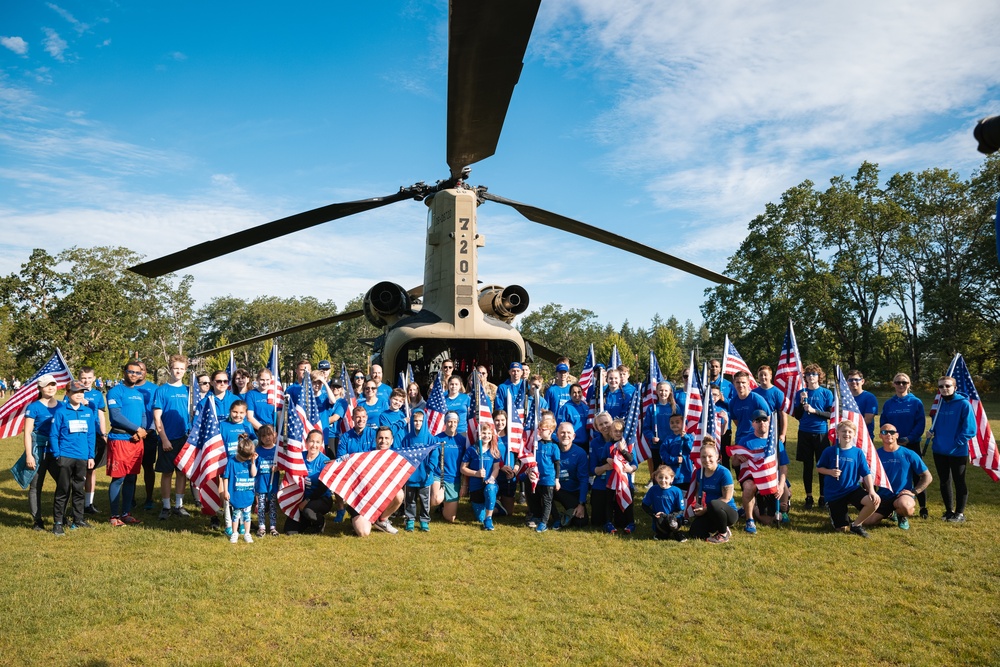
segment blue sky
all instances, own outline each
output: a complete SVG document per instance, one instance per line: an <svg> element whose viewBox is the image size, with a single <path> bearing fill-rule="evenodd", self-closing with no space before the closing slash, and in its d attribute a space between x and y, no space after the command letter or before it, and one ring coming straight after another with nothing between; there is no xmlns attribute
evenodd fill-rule
<svg viewBox="0 0 1000 667"><path fill-rule="evenodd" d="M124 245L150 257L327 203L390 194L403 185L444 178L447 20L446 2L312 3L278 10L270 3L41 2L18 0L0 8L0 275L16 271L35 246L55 253L72 245ZM1000 112L1000 42L984 26L1000 26L1000 4L977 2L697 3L651 0L545 0L495 157L473 166L472 181L500 195L583 220L720 271L745 235L748 221L788 188L808 178L821 185L837 174L853 174L863 159L880 163L884 174L942 166L966 176L982 161L970 132L977 118ZM551 302L595 311L601 321L647 323L654 313L697 321L708 282L595 243L534 225L505 207L487 202L478 213L487 246L480 251L480 276L486 283L523 284L535 305ZM425 206L411 201L312 229L192 268L199 303L219 295L311 295L343 304L381 279L416 286L422 278ZM303 263L312 267L304 288Z"/></svg>

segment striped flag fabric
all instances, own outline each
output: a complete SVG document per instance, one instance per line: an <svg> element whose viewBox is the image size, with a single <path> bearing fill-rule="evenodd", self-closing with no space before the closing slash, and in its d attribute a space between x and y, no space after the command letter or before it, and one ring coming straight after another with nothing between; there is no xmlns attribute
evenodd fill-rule
<svg viewBox="0 0 1000 667"><path fill-rule="evenodd" d="M964 358L959 354L954 362L950 375L956 380L956 391L968 398L972 407L977 430L976 437L969 440L969 453L972 464L983 469L993 481L1000 481L1000 453L998 453L997 444L982 403L980 395L976 388Z"/></svg>
<svg viewBox="0 0 1000 667"><path fill-rule="evenodd" d="M38 378L46 374L52 374L59 389L64 388L73 378L68 366L62 356L58 348L50 359L28 380L0 407L0 439L11 437L22 432L26 409L33 402L37 400L40 394L36 383Z"/></svg>
<svg viewBox="0 0 1000 667"><path fill-rule="evenodd" d="M469 413L475 416L469 420L469 442L478 441L478 432L481 424L490 424L495 426L493 421L492 412L491 401L481 382L477 379L474 383L474 387L477 394L477 408Z"/></svg>
<svg viewBox="0 0 1000 667"><path fill-rule="evenodd" d="M640 425L640 418L643 402L641 392L635 391L631 397L624 424L624 439L633 449L636 465L652 457L652 449L642 436Z"/></svg>
<svg viewBox="0 0 1000 667"><path fill-rule="evenodd" d="M391 503L416 468L407 457L394 450L377 450L347 455L327 463L319 477L320 481L352 508L371 523L375 522ZM424 448L429 453L437 447Z"/></svg>
<svg viewBox="0 0 1000 667"><path fill-rule="evenodd" d="M276 412L284 409L284 393L280 377L278 362L278 346L277 341L274 341L271 348L268 364L268 368L272 377L272 381L267 389L266 396L268 405L274 405Z"/></svg>
<svg viewBox="0 0 1000 667"><path fill-rule="evenodd" d="M445 420L445 416L448 410L446 401L446 397L442 383L442 375L439 370L436 376L434 382L427 398L425 407L426 415L426 427L431 435L437 435L444 431Z"/></svg>
<svg viewBox="0 0 1000 667"><path fill-rule="evenodd" d="M313 430L323 431L322 421L315 394L313 390L311 381L308 377L304 377L303 380L299 400L295 405L295 412L302 423L303 430L306 435Z"/></svg>
<svg viewBox="0 0 1000 667"><path fill-rule="evenodd" d="M703 402L702 397L703 393L699 375L695 366L694 351L691 351L688 372L688 377L685 384L685 391L686 399L684 413L685 432L694 434L697 428L699 433L702 419Z"/></svg>
<svg viewBox="0 0 1000 667"><path fill-rule="evenodd" d="M593 381L595 362L594 346L591 343L586 359L582 368L578 382L583 390L585 397Z"/></svg>
<svg viewBox="0 0 1000 667"><path fill-rule="evenodd" d="M298 520L300 515L298 504L304 499L307 470L303 454L305 441L304 421L300 418L290 418L287 423L287 434L283 442L279 444L275 457L274 473L285 472L277 497L279 506L286 515L294 520ZM302 395L312 392L303 390ZM295 412L299 413L296 405ZM290 401L294 402L292 398L288 397Z"/></svg>
<svg viewBox="0 0 1000 667"><path fill-rule="evenodd" d="M860 448L873 475L875 485L883 489L892 491L888 478L867 428L863 414L847 385L846 379L839 365L836 368L836 375L839 398L839 418L830 421L838 421L845 419L852 421L857 429L855 445Z"/></svg>
<svg viewBox="0 0 1000 667"><path fill-rule="evenodd" d="M588 411L587 424L588 432L594 431L594 422L596 415L604 410L604 384L605 378L603 372L603 368L595 368L593 375L593 380L592 384L594 391L587 397L589 410Z"/></svg>
<svg viewBox="0 0 1000 667"><path fill-rule="evenodd" d="M198 489L202 505L202 512L206 515L215 515L221 506L218 483L218 476L225 469L228 459L213 401L205 401L200 404L198 415L186 442L179 453L176 462L178 466Z"/></svg>
<svg viewBox="0 0 1000 667"><path fill-rule="evenodd" d="M622 453L616 445L612 445L613 449L612 462L613 466L608 476L607 487L614 491L616 502L620 510L625 511L632 502L632 491L628 473L626 471L627 462ZM630 445L629 449L634 450Z"/></svg>
<svg viewBox="0 0 1000 667"><path fill-rule="evenodd" d="M540 402L536 400L534 404L534 409L528 413L524 423L524 434L523 445L519 457L521 464L521 472L528 473L533 469L537 469L536 455L535 456L538 431L537 426L540 420ZM537 480L532 483L532 491L534 491L537 485Z"/></svg>
<svg viewBox="0 0 1000 667"><path fill-rule="evenodd" d="M763 495L775 495L778 491L777 433L777 423L770 425L765 447L762 451L751 450L741 444L734 445L727 447L727 453L731 456L739 455L745 457L739 469L738 479L741 483L751 477L759 493Z"/></svg>
<svg viewBox="0 0 1000 667"><path fill-rule="evenodd" d="M839 383L836 391L834 391L834 402L831 411L831 417L828 423L828 430L827 434L830 444L837 445L838 439L836 429L840 420L839 416L841 413L841 397Z"/></svg>
<svg viewBox="0 0 1000 667"><path fill-rule="evenodd" d="M230 359L227 366L225 370L231 382L233 381L236 372L238 367L237 367L234 356L234 352L230 349Z"/></svg>
<svg viewBox="0 0 1000 667"><path fill-rule="evenodd" d="M338 421L341 435L354 428L353 419L353 413L354 409L357 405L357 396L345 363L342 361L341 378L341 383L344 389L344 398L347 404L344 416Z"/></svg>
<svg viewBox="0 0 1000 667"><path fill-rule="evenodd" d="M782 411L789 415L793 415L793 411L799 392L804 388L804 382L802 374L802 365L795 337L792 321L790 319L783 344L773 382L784 393L784 401L782 407Z"/></svg>
<svg viewBox="0 0 1000 667"><path fill-rule="evenodd" d="M507 434L508 450L518 455L522 452L524 445L524 424L519 411L514 406L510 396L509 395L506 406L507 416Z"/></svg>
<svg viewBox="0 0 1000 667"><path fill-rule="evenodd" d="M695 480L699 480L699 473L701 469L700 452L703 439L705 435L716 436L717 424L714 406L710 393L706 396L703 388L708 385L707 364L703 364L703 370L700 375L691 369L689 379L691 390L697 393L698 399L701 404L700 409L701 420L692 430L689 425L687 432L693 435L693 441L691 454L692 466L692 479L685 499L686 515L693 516L693 506L697 496L699 485ZM688 393L688 400L690 403L692 394ZM690 382L693 377L695 382Z"/></svg>
<svg viewBox="0 0 1000 667"><path fill-rule="evenodd" d="M727 334L725 338L722 369L721 372L723 375L727 374L734 375L738 372L743 371L747 372L750 376L749 381L751 390L755 389L760 385L754 380L754 375L745 361L738 352Z"/></svg>
<svg viewBox="0 0 1000 667"><path fill-rule="evenodd" d="M646 388L643 394L641 407L640 420L645 419L648 408L657 403L657 387L658 383L663 381L663 377L656 357L654 352L650 349L649 356L649 365L646 382ZM644 454L643 460L649 459L652 455L652 442L648 441L640 425L638 437L639 441L638 451Z"/></svg>

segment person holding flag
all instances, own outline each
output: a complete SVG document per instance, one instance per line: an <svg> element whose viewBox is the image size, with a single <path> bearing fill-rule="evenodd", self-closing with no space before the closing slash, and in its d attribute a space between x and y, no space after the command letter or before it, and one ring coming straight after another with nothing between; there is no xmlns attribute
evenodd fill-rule
<svg viewBox="0 0 1000 667"><path fill-rule="evenodd" d="M945 512L942 518L947 522L960 523L965 521L965 510L968 498L968 488L965 480L966 468L969 462L969 441L977 436L977 428L971 403L964 395L956 393L957 383L954 377L946 375L939 378L937 386L941 397L941 403L929 434L933 439L932 449L934 461L937 470ZM954 483L954 494L951 488Z"/></svg>
<svg viewBox="0 0 1000 667"><path fill-rule="evenodd" d="M750 436L738 440L738 444L730 447L731 461L739 470L738 479L741 483L743 513L745 517L745 533L756 534L757 502L757 493L776 496L781 482L778 470L776 434L771 432L769 415L766 410L760 409L751 414L752 432Z"/></svg>
<svg viewBox="0 0 1000 667"><path fill-rule="evenodd" d="M290 528L288 524L294 523L290 516L286 522L286 533L290 535L300 532L304 534L321 534L325 526L325 516L333 507L332 493L319 479L320 474L331 459L324 454L325 438L321 430L311 430L306 439L306 450L304 457L306 472L304 479L305 488L304 495L297 505L300 515L298 522ZM303 391L309 390L303 386Z"/></svg>
<svg viewBox="0 0 1000 667"><path fill-rule="evenodd" d="M893 377L894 395L885 401L880 418L880 428L897 431L896 440L898 444L920 456L921 450L921 441L926 425L925 409L922 401L910 392L911 382L908 374L900 372ZM915 495L920 508L919 517L926 520L929 516L926 504L926 491L921 491Z"/></svg>
<svg viewBox="0 0 1000 667"><path fill-rule="evenodd" d="M591 480L591 519L592 525L602 528L607 532L613 532L614 526L612 521L613 515L608 512L614 497L609 501L609 493L612 497L614 492L609 492L607 485L609 467L607 465L607 454L613 443L611 433L612 417L606 412L600 412L594 419L594 427L595 433L589 445L588 467Z"/></svg>
<svg viewBox="0 0 1000 667"><path fill-rule="evenodd" d="M458 433L459 417L455 411L448 411L445 415L445 430L434 437L434 444L439 447L440 467L442 472L441 479L443 490L442 518L447 522L454 523L457 515L459 497L467 494L467 488L466 483L460 474L460 462L464 457L467 444L466 437Z"/></svg>
<svg viewBox="0 0 1000 667"><path fill-rule="evenodd" d="M466 447L460 469L462 475L466 478L470 500L476 519L484 530L489 531L494 530L492 518L497 499L498 489L496 481L502 462L493 423L482 420L479 424L478 445Z"/></svg>
<svg viewBox="0 0 1000 667"><path fill-rule="evenodd" d="M33 519L33 530L44 531L45 527L41 514L41 496L46 474L51 474L54 480L58 479L58 466L49 448L49 443L53 419L61 404L55 397L58 390L58 383L53 374L47 373L40 376L36 381L38 399L30 403L25 410L23 420L25 469L33 471L28 488L29 510Z"/></svg>
<svg viewBox="0 0 1000 667"><path fill-rule="evenodd" d="M863 526L866 519L878 510L881 500L874 487L874 476L861 449L855 446L857 434L857 427L853 421L846 419L837 424L838 445L824 450L817 464L817 474L828 477L826 485L831 520L835 529L845 532L850 532L865 538L870 537ZM857 518L852 522L848 513L848 505L854 505L859 511Z"/></svg>
<svg viewBox="0 0 1000 667"><path fill-rule="evenodd" d="M809 364L802 370L806 386L799 393L793 414L799 421L799 427L797 439L796 460L802 463L804 491L806 495L804 509L811 509L814 504L812 489L814 461L818 461L824 450L830 443L828 436L828 421L831 417L834 404L834 396L828 389L820 386L827 376L817 364ZM824 492L825 478L821 475L819 479L819 509L826 507L826 498Z"/></svg>
<svg viewBox="0 0 1000 667"><path fill-rule="evenodd" d="M666 381L656 382L655 389L656 402L646 407L642 423L642 435L650 447L651 455L649 459L651 478L652 483L652 473L662 465L669 462L661 457L661 449L666 441L672 439L671 420L674 415L681 415L683 425L683 406L676 401L671 383Z"/></svg>

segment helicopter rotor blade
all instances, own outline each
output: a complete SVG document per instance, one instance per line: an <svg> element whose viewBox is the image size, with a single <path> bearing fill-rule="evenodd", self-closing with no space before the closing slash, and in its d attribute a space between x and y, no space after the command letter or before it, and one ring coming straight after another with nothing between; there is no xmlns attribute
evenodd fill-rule
<svg viewBox="0 0 1000 667"><path fill-rule="evenodd" d="M355 310L305 323L284 329L267 333L223 346L195 353L193 356L200 357L227 351L281 336L354 319L364 315L363 310Z"/></svg>
<svg viewBox="0 0 1000 667"><path fill-rule="evenodd" d="M557 352L534 340L531 340L524 338L525 343L529 344L533 356L540 358L553 364L557 364L560 357L565 356Z"/></svg>
<svg viewBox="0 0 1000 667"><path fill-rule="evenodd" d="M681 270L719 284L740 284L736 280L624 237L594 226L532 206L498 196L487 191L481 191L481 196L485 199L510 206L531 221L597 241Z"/></svg>
<svg viewBox="0 0 1000 667"><path fill-rule="evenodd" d="M447 160L453 179L461 178L463 168L494 154L514 88L519 79L528 42L541 0L450 0L447 141Z"/></svg>
<svg viewBox="0 0 1000 667"><path fill-rule="evenodd" d="M411 186L389 196L332 204L300 213L198 244L177 252L131 267L130 271L148 277L158 277L182 269L258 244L340 218L363 212L408 199L420 198L426 193L419 186Z"/></svg>

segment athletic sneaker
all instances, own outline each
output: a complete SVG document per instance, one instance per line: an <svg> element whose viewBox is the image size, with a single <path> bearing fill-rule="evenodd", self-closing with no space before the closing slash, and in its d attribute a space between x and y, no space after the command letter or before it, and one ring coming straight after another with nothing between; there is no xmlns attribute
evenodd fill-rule
<svg viewBox="0 0 1000 667"><path fill-rule="evenodd" d="M635 530L635 525L631 523L624 528L624 534L627 535L631 535Z"/></svg>
<svg viewBox="0 0 1000 667"><path fill-rule="evenodd" d="M822 496L820 496L817 504L817 508L820 509L825 509L827 508L827 504L825 498Z"/></svg>
<svg viewBox="0 0 1000 667"><path fill-rule="evenodd" d="M238 534L234 533L233 533L229 536L229 540L231 544L235 544L237 543L239 538Z"/></svg>
<svg viewBox="0 0 1000 667"><path fill-rule="evenodd" d="M334 522L339 523L343 522L345 514L345 510L341 509L336 511L334 518Z"/></svg>
<svg viewBox="0 0 1000 667"><path fill-rule="evenodd" d="M218 516L212 516L210 520L210 528L213 529L218 529L220 526L220 521Z"/></svg>
<svg viewBox="0 0 1000 667"><path fill-rule="evenodd" d="M142 521L136 518L130 514L125 514L121 516L121 521L126 525L138 525L142 523Z"/></svg>
<svg viewBox="0 0 1000 667"><path fill-rule="evenodd" d="M40 521L35 521L33 524L33 530L36 531L45 531L45 527L43 522L39 520Z"/></svg>
<svg viewBox="0 0 1000 667"><path fill-rule="evenodd" d="M126 524L117 516L112 516L109 521L110 525L114 527L121 527Z"/></svg>
<svg viewBox="0 0 1000 667"><path fill-rule="evenodd" d="M65 532L62 523L54 523L53 534L59 537L65 536Z"/></svg>
<svg viewBox="0 0 1000 667"><path fill-rule="evenodd" d="M412 520L407 520L405 524L404 530L407 532L413 532L415 527L415 522Z"/></svg>
<svg viewBox="0 0 1000 667"><path fill-rule="evenodd" d="M964 513L955 513L952 517L948 519L949 522L956 523L960 523L965 522L965 518Z"/></svg>
<svg viewBox="0 0 1000 667"><path fill-rule="evenodd" d="M171 510L172 515L184 518L188 518L192 515L182 506L180 507L176 507Z"/></svg>
<svg viewBox="0 0 1000 667"><path fill-rule="evenodd" d="M498 500L495 505L494 509L494 513L500 516L507 516L507 512L500 501Z"/></svg>
<svg viewBox="0 0 1000 667"><path fill-rule="evenodd" d="M951 510L947 510L942 516L942 520L946 521L950 521L954 515L954 512Z"/></svg>
<svg viewBox="0 0 1000 667"><path fill-rule="evenodd" d="M425 521L420 521L419 523L419 527L421 531L425 532L429 532L429 522Z"/></svg>
<svg viewBox="0 0 1000 667"><path fill-rule="evenodd" d="M909 530L909 523L907 517L897 517L897 525L900 529L905 530Z"/></svg>
<svg viewBox="0 0 1000 667"><path fill-rule="evenodd" d="M486 517L484 521L483 526L484 530L489 531L494 531L494 525L491 517Z"/></svg>
<svg viewBox="0 0 1000 667"><path fill-rule="evenodd" d="M539 522L536 528L536 532L540 533L548 530L548 528L545 522Z"/></svg>
<svg viewBox="0 0 1000 667"><path fill-rule="evenodd" d="M677 542L682 543L687 542L688 540L687 536L682 533L678 531L678 532L675 533L674 538Z"/></svg>
<svg viewBox="0 0 1000 667"><path fill-rule="evenodd" d="M812 496L808 495L805 500L804 503L804 509L809 510L807 509L811 509L814 505L814 500Z"/></svg>
<svg viewBox="0 0 1000 667"><path fill-rule="evenodd" d="M604 532L611 535L615 535L617 532L617 530L613 523L607 522L604 527Z"/></svg>
<svg viewBox="0 0 1000 667"><path fill-rule="evenodd" d="M781 523L786 525L790 524L790 517L789 512L786 511L782 513L781 522Z"/></svg>
<svg viewBox="0 0 1000 667"><path fill-rule="evenodd" d="M858 535L863 538L868 538L869 534L868 533L863 526L859 525L853 525L853 523L850 527L850 532Z"/></svg>
<svg viewBox="0 0 1000 667"><path fill-rule="evenodd" d="M534 518L529 516L526 522L526 526L530 529L536 529L538 524Z"/></svg>
<svg viewBox="0 0 1000 667"><path fill-rule="evenodd" d="M746 513L745 515L745 510L742 506L737 509L737 520L741 520L745 519Z"/></svg>
<svg viewBox="0 0 1000 667"><path fill-rule="evenodd" d="M919 515L921 519L928 519L929 515L929 513L926 507L922 507L921 509L920 507Z"/></svg>
<svg viewBox="0 0 1000 667"><path fill-rule="evenodd" d="M257 537L259 538L263 538L265 536L266 532L265 528L262 524L258 529L257 533Z"/></svg>
<svg viewBox="0 0 1000 667"><path fill-rule="evenodd" d="M160 510L159 516L159 520L163 521L168 519L171 515L171 510L165 507Z"/></svg>
<svg viewBox="0 0 1000 667"><path fill-rule="evenodd" d="M154 500L150 499L145 502L144 506L144 510L148 512L153 510L155 506Z"/></svg>
<svg viewBox="0 0 1000 667"><path fill-rule="evenodd" d="M380 530L389 534L394 534L398 533L398 529L392 526L388 519L385 520L377 521L372 524L376 529Z"/></svg>
<svg viewBox="0 0 1000 667"><path fill-rule="evenodd" d="M708 538L707 538L706 542L713 544L721 544L725 543L729 541L729 537L724 533L720 532Z"/></svg>
<svg viewBox="0 0 1000 667"><path fill-rule="evenodd" d="M254 541L252 536L249 531L244 534L244 541L247 543L253 543Z"/></svg>
<svg viewBox="0 0 1000 667"><path fill-rule="evenodd" d="M732 532L728 525L724 533L725 540L728 541L732 536Z"/></svg>
<svg viewBox="0 0 1000 667"><path fill-rule="evenodd" d="M745 524L744 531L748 534L754 535L757 534L757 530L756 526L755 521L751 519L752 520L747 520Z"/></svg>
<svg viewBox="0 0 1000 667"><path fill-rule="evenodd" d="M95 515L100 513L94 505L90 504L85 506L84 511L85 514Z"/></svg>

